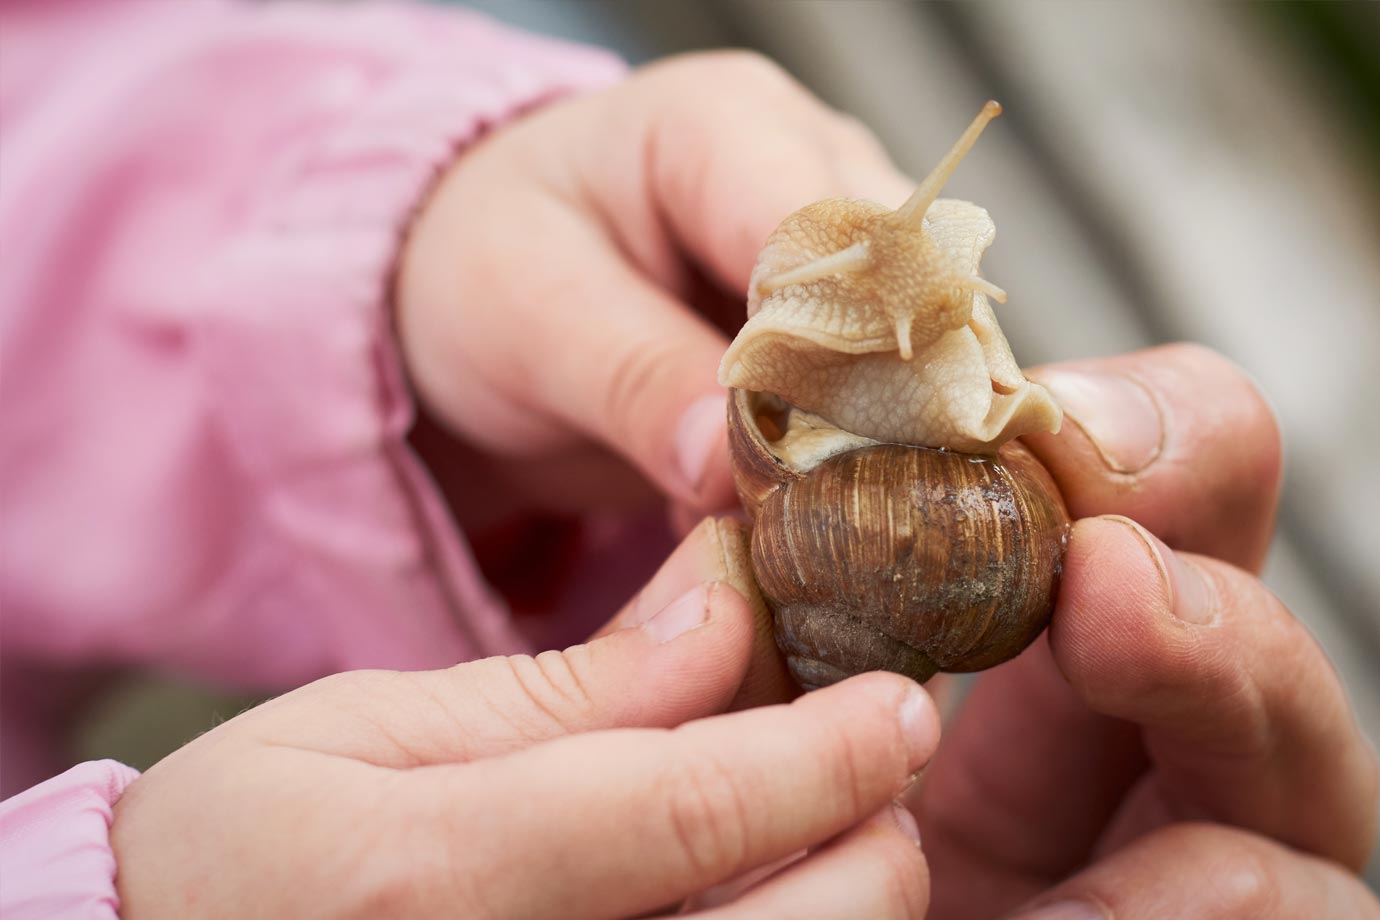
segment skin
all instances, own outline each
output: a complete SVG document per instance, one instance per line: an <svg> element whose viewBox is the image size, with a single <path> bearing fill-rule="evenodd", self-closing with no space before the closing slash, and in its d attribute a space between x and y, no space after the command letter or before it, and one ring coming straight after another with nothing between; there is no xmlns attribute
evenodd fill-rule
<svg viewBox="0 0 1380 920"><path fill-rule="evenodd" d="M984 674L939 741L930 698L896 675L868 674L796 700L781 681L763 681L750 702L778 704L723 715L765 652L750 604L724 581L723 532L703 525L595 640L564 652L477 662L434 673L347 673L309 685L216 728L150 770L120 799L112 828L123 916L437 916L610 917L673 911L688 897L696 916L992 918L1072 905L1101 918L1380 918L1380 906L1355 877L1374 835L1376 761L1320 648L1255 578L1271 534L1279 483L1279 436L1267 405L1237 368L1201 348L1179 346L1042 370L1054 393L1078 392L1062 433L1028 440L1057 480L1076 518L1063 587L1048 635L1016 660ZM740 53L690 56L645 68L613 91L547 107L470 150L440 182L407 242L398 288L399 339L427 414L416 441L435 471L463 471L470 502L454 509L467 525L530 508L637 508L666 499L684 520L732 503L726 458L713 432L696 444L709 459L690 477L675 452L682 414L702 397L720 394L713 381L758 248L779 219L808 201L843 195L900 203L912 189L865 130L817 102L765 60ZM928 762L904 797L919 823L922 852L890 803Z"/></svg>
<svg viewBox="0 0 1380 920"><path fill-rule="evenodd" d="M831 693L720 716L749 666L754 616L743 597L723 582L703 582L702 527L621 616L621 628L591 643L537 656L488 659L437 672L350 672L317 682L229 721L156 765L125 792L111 827L125 917L453 917L611 917L645 913L813 846L820 849L744 899L706 913L718 917L784 916L823 892L833 907L811 916L847 918L860 903L874 916L899 916L926 895L925 866L908 813L891 804L938 744L939 715L922 687L893 674L864 675ZM668 593L681 603L658 610L646 602ZM802 764L783 775L780 762Z"/></svg>
<svg viewBox="0 0 1380 920"><path fill-rule="evenodd" d="M709 459L692 482L674 450L682 415L699 399L724 395L715 378L731 333L741 325L747 279L757 252L781 218L805 202L846 192L903 200L912 190L866 131L805 93L768 60L737 52L678 58L648 67L611 91L550 106L505 128L467 152L444 178L417 220L404 255L398 287L400 341L413 382L436 425L423 450L445 485L453 470L462 525L472 526L520 509L584 510L649 506L667 497L685 523L736 505L721 427L701 445ZM489 477L495 488L475 488L475 478Z"/></svg>
<svg viewBox="0 0 1380 920"><path fill-rule="evenodd" d="M1360 731L1336 674L1313 638L1256 579L1273 526L1280 473L1280 443L1272 413L1241 371L1206 348L1171 346L1128 355L1036 371L1037 380L1076 372L1112 390L1107 375L1133 380L1151 396L1153 422L1135 437L1107 421L1126 405L1109 402L1100 420L1088 405L1077 410L1060 434L1026 439L1055 477L1076 518L1060 595L1048 635L1014 661L985 675L946 732L945 747L911 800L919 815L935 885L933 917L998 917L1074 873L1062 889L1087 890L1108 916L1245 917L1380 917L1380 908L1351 874L1363 866L1375 834L1377 774L1374 752ZM1192 839L1195 852L1212 847L1214 871L1241 871L1253 881L1239 902L1223 908L1210 887L1183 887L1203 894L1203 902L1155 913L1187 857L1172 841ZM1151 458L1133 473L1112 469L1107 456ZM1141 451L1130 443L1147 433L1159 449ZM1124 891L1113 879L1140 879ZM1215 394L1208 412L1200 394Z"/></svg>

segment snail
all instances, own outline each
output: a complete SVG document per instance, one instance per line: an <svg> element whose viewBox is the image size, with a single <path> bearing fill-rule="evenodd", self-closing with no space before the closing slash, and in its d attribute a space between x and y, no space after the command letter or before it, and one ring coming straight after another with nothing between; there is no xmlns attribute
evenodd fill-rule
<svg viewBox="0 0 1380 920"><path fill-rule="evenodd" d="M1047 391L1021 373L987 299L1005 302L1005 292L977 275L979 259L996 232L984 208L937 195L1000 106L990 101L911 197L896 210L866 200L832 199L808 205L787 217L765 242L750 279L747 320L722 359L720 383L729 388L729 454L737 491L752 522L749 565L773 615L776 639L794 679L808 691L868 670L892 670L924 682L937 671L975 671L1016 656L1044 630L1052 611L1070 525L1065 505L1049 473L1016 438L1059 428L1063 416Z"/></svg>

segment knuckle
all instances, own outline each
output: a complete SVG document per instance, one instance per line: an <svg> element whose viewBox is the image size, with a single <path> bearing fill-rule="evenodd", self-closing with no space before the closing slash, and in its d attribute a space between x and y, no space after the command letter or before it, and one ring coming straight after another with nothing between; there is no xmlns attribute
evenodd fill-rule
<svg viewBox="0 0 1380 920"><path fill-rule="evenodd" d="M1142 842L1164 851L1181 854L1185 861L1200 868L1204 876L1213 879L1214 915L1233 917L1276 917L1286 894L1280 886L1279 848L1277 844L1244 830L1219 824L1200 822L1181 822L1155 831Z"/></svg>
<svg viewBox="0 0 1380 920"><path fill-rule="evenodd" d="M611 358L601 406L602 418L622 443L638 449L653 427L642 411L647 399L659 392L658 379L676 364L667 353L667 345L644 342L640 344L632 344Z"/></svg>
<svg viewBox="0 0 1380 920"><path fill-rule="evenodd" d="M783 67L770 57L752 49L729 49L705 55L705 61L718 82L737 91L760 89L778 89L797 86L796 82Z"/></svg>
<svg viewBox="0 0 1380 920"><path fill-rule="evenodd" d="M848 815L859 816L864 812L866 797L860 768L867 753L860 750L858 741L845 731L838 737L830 763L834 776L830 788L836 790L841 798L840 806ZM904 744L904 739L899 743Z"/></svg>
<svg viewBox="0 0 1380 920"><path fill-rule="evenodd" d="M580 675L580 664L583 658L585 646L578 646L565 652L547 651L538 654L533 661L545 687L549 690L551 704L553 708L559 707L567 716L562 721L568 726L572 723L583 723L596 707L595 701Z"/></svg>
<svg viewBox="0 0 1380 920"><path fill-rule="evenodd" d="M1277 916L1282 898L1277 871L1261 845L1242 834L1233 836L1229 843L1230 848L1222 858L1223 864L1220 868L1221 890L1223 898L1223 912L1225 916L1266 917Z"/></svg>
<svg viewBox="0 0 1380 920"><path fill-rule="evenodd" d="M820 740L814 760L821 777L815 794L815 811L827 811L842 822L853 823L873 813L899 792L913 769L908 752L911 742L906 733L907 729L897 716L908 681L893 674L877 673L851 678L854 688L870 686L872 691L857 695L846 719L839 720ZM798 707L811 704L803 697L791 704Z"/></svg>
<svg viewBox="0 0 1380 920"><path fill-rule="evenodd" d="M723 93L734 99L745 93L753 95L765 89L774 90L799 85L777 62L757 50L729 48L688 53L663 59L646 67L645 71L651 83L660 84L660 89L693 90L688 94L703 100Z"/></svg>
<svg viewBox="0 0 1380 920"><path fill-rule="evenodd" d="M534 740L569 733L583 723L595 704L589 692L568 660L561 652L547 651L536 656L516 655L500 659L506 667L516 689L518 706L507 714L509 719L523 730L524 735Z"/></svg>
<svg viewBox="0 0 1380 920"><path fill-rule="evenodd" d="M749 817L742 791L734 772L714 756L698 755L684 760L670 787L668 818L689 875L698 880L716 880L733 875L742 868L748 852Z"/></svg>

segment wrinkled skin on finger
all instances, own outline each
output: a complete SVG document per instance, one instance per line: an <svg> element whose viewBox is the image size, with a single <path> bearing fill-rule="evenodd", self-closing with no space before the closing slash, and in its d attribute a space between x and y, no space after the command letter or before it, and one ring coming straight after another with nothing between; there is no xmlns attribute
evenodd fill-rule
<svg viewBox="0 0 1380 920"><path fill-rule="evenodd" d="M1061 434L1027 439L1058 482L1078 521L1071 539L1059 599L1048 634L1015 660L982 675L947 730L944 747L908 800L918 815L934 881L932 916L945 920L998 917L1080 869L1155 830L1183 821L1213 821L1243 829L1354 871L1364 862L1374 833L1377 775L1373 751L1358 729L1343 689L1322 651L1290 613L1255 579L1273 528L1280 467L1278 433L1267 406L1243 374L1215 354L1193 346L1171 346L1126 356L1035 371L1065 405L1069 420Z"/></svg>

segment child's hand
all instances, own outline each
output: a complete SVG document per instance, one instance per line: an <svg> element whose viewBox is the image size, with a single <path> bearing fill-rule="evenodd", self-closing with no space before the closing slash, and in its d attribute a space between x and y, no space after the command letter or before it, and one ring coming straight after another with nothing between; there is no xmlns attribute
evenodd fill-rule
<svg viewBox="0 0 1380 920"><path fill-rule="evenodd" d="M890 803L936 748L938 717L924 690L897 675L869 674L780 706L718 716L744 677L754 626L745 600L724 583L703 583L706 572L684 572L690 551L664 569L618 619L626 628L565 652L476 662L433 673L356 672L333 676L259 707L217 728L155 766L131 786L117 805L112 829L123 918L157 917L610 917L646 913L809 847L824 846L719 910L713 916L920 917L928 897L928 878L909 816Z"/></svg>
<svg viewBox="0 0 1380 920"><path fill-rule="evenodd" d="M626 470L629 463L689 516L728 506L733 500L724 444L724 395L714 381L729 331L741 325L749 270L763 241L782 217L809 201L845 194L899 204L912 189L864 128L822 105L767 60L743 53L698 54L647 67L609 92L548 107L485 140L458 160L419 216L405 253L399 285L400 331L408 369L427 409L470 448L431 465L441 473L461 469L467 485L462 517L496 512L474 507L480 501L576 510L634 504L653 494ZM490 488L473 488L488 475Z"/></svg>

